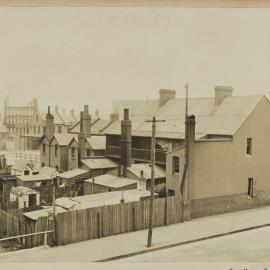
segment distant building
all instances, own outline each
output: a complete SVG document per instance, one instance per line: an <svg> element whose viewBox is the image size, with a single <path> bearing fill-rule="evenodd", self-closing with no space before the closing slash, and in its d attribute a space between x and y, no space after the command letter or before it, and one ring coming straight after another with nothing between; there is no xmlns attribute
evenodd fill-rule
<svg viewBox="0 0 270 270"><path fill-rule="evenodd" d="M37 150L40 148L40 144L42 137L46 132L46 113L42 111L36 111L33 115L29 121L29 128L26 133L21 127L18 127L15 139L15 145L17 149L24 150ZM50 111L50 114L52 114L54 119L53 124L53 133L56 134L61 133L65 134L69 132L70 128L78 121L73 109L70 113L62 112L61 113L58 107L59 106L55 106L54 111Z"/></svg>
<svg viewBox="0 0 270 270"><path fill-rule="evenodd" d="M32 117L37 111L38 109L38 102L37 98L35 98L30 102L24 106L12 106L10 103L9 97L6 97L4 101L4 123L7 127L10 134L14 134L18 131L15 129L21 128L24 132L25 133L29 133L29 124Z"/></svg>

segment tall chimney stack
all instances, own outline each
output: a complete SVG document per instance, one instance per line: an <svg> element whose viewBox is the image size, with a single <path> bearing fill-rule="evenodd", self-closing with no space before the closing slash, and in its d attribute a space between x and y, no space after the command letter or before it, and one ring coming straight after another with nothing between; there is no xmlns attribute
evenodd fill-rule
<svg viewBox="0 0 270 270"><path fill-rule="evenodd" d="M48 106L48 113L46 115L46 136L47 136L50 141L51 139L54 135L54 117L51 113L50 110L50 106Z"/></svg>
<svg viewBox="0 0 270 270"><path fill-rule="evenodd" d="M88 109L88 105L84 105L84 110L81 114L80 120L81 122L81 126L82 124L81 128L82 128L81 132L85 133L87 138L88 137L92 136L91 135L91 115L89 113Z"/></svg>
<svg viewBox="0 0 270 270"><path fill-rule="evenodd" d="M132 125L130 120L129 119L129 109L125 108L124 111L124 118L121 122L121 165L123 165L123 172L124 178L126 175L126 168L131 166L131 139L132 141L131 134L131 129Z"/></svg>
<svg viewBox="0 0 270 270"><path fill-rule="evenodd" d="M81 159L82 161L85 157L85 146L86 138L86 134L87 133L83 132L83 121L80 121L80 131L78 135L78 158L79 166L81 163ZM80 115L81 120L83 117L84 112L81 112Z"/></svg>
<svg viewBox="0 0 270 270"><path fill-rule="evenodd" d="M230 97L232 96L233 88L229 86L217 86L214 88L215 92L215 105L220 105L222 102L226 97Z"/></svg>

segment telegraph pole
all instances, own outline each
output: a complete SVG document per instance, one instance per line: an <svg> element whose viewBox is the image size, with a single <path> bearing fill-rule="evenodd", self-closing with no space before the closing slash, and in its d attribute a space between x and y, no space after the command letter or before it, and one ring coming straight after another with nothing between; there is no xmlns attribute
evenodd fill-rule
<svg viewBox="0 0 270 270"><path fill-rule="evenodd" d="M188 94L189 86L187 82L185 85L186 90L186 94L185 101L186 101L185 108L185 152L186 164L188 164L188 150L189 152L188 145L188 127L187 123L188 119Z"/></svg>
<svg viewBox="0 0 270 270"><path fill-rule="evenodd" d="M151 185L150 192L151 190L150 204L149 219L149 223L148 238L147 247L151 247L152 243L152 237L153 217L153 207L154 193L154 189L155 169L155 155L156 135L156 123L159 122L165 122L165 120L156 120L156 119L154 116L152 120L148 120L145 122L152 122L152 130L151 149Z"/></svg>

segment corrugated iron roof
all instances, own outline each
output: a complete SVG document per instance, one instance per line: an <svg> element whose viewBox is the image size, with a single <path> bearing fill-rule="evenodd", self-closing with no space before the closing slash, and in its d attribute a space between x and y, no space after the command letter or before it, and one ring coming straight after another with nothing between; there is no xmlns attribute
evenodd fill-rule
<svg viewBox="0 0 270 270"><path fill-rule="evenodd" d="M12 190L11 188L10 193L14 194L18 196L21 196L27 194L35 194L39 193L39 192L33 189L27 187L21 186L15 186L17 187L12 187Z"/></svg>
<svg viewBox="0 0 270 270"><path fill-rule="evenodd" d="M81 175L82 174L84 174L90 171L82 169L78 168L75 168L77 169L70 170L62 173L58 175L59 177L64 178L70 178Z"/></svg>
<svg viewBox="0 0 270 270"><path fill-rule="evenodd" d="M127 178L117 176L109 174L105 174L103 175L97 176L93 178L85 180L83 181L92 183L94 182L95 184L102 185L108 187L115 188L119 188L127 186L138 183L138 181Z"/></svg>
<svg viewBox="0 0 270 270"><path fill-rule="evenodd" d="M148 197L150 196L150 192L146 190L137 190L133 189L135 190L116 191L80 196L69 198L64 197L56 199L56 205L55 210L56 214L69 211L82 209L86 209L98 207L106 205L111 205L120 204L123 197L125 203L126 202L138 201L142 198ZM44 209L24 213L24 217L25 216L33 220L37 220L39 217L48 216L50 212L52 215L52 206Z"/></svg>
<svg viewBox="0 0 270 270"><path fill-rule="evenodd" d="M220 105L215 105L215 98L190 98L188 110L189 115L193 114L196 118L196 137L201 138L208 134L227 135L233 135L238 129L264 96L233 96L231 97L226 97ZM130 118L132 121L132 136L151 136L151 124L145 122L145 119L150 119L153 115L153 111L157 120L161 119L166 121L157 123L157 129L156 136L162 138L182 138L180 137L185 131L185 99L174 99L168 101L166 104L156 110L153 110L153 103L149 103L149 115L144 112L148 112L147 108L141 111L135 108L141 108L140 104L143 106L148 106L146 101L134 101L133 106L131 101L115 103L116 105L120 103L119 108L130 108L133 110L130 114ZM121 127L120 126L121 121L115 121L106 131L107 134L120 134ZM146 117L142 117L144 113Z"/></svg>
<svg viewBox="0 0 270 270"><path fill-rule="evenodd" d="M105 169L114 168L118 166L118 164L107 158L89 158L91 159L86 159L82 160L82 163L86 166L91 170L96 169Z"/></svg>
<svg viewBox="0 0 270 270"><path fill-rule="evenodd" d="M51 179L50 177L46 175L41 175L37 174L35 175L23 175L17 176L18 179L25 182L38 181L47 181Z"/></svg>
<svg viewBox="0 0 270 270"><path fill-rule="evenodd" d="M144 163L140 163L138 164L133 164L129 167L126 169L129 171L139 178L140 178L141 172L142 171L143 171L143 175L145 179L151 179L151 164ZM155 179L162 178L166 177L166 173L165 169L162 168L156 165L155 166Z"/></svg>
<svg viewBox="0 0 270 270"><path fill-rule="evenodd" d="M48 167L44 166L46 167L42 167L40 170L38 175L46 176L46 177L50 178L54 176L57 172L57 169L56 168Z"/></svg>
<svg viewBox="0 0 270 270"><path fill-rule="evenodd" d="M52 207L48 207L40 210L37 210L29 212L25 212L23 215L33 220L36 220L41 217L46 217L53 213L53 209ZM55 207L55 212L56 214L65 212L68 211L63 208L58 206Z"/></svg>
<svg viewBox="0 0 270 270"><path fill-rule="evenodd" d="M106 136L92 136L87 138L87 141L90 145L92 149L97 150L104 150L106 147Z"/></svg>

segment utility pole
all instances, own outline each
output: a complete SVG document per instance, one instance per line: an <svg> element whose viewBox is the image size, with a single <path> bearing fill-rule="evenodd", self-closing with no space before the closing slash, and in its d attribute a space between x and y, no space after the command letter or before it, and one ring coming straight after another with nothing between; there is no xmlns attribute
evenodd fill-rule
<svg viewBox="0 0 270 270"><path fill-rule="evenodd" d="M55 197L56 189L55 184L56 186L55 179L55 178L52 179L53 185L52 197L53 205L53 215L55 218Z"/></svg>
<svg viewBox="0 0 270 270"><path fill-rule="evenodd" d="M153 207L154 193L154 189L155 169L155 155L156 135L156 123L159 122L165 122L165 120L156 120L156 119L154 116L152 120L148 120L145 122L152 122L152 130L151 149L151 185L150 192L151 190L150 204L149 219L149 223L148 238L147 247L151 247L152 243L152 237L153 217Z"/></svg>
<svg viewBox="0 0 270 270"><path fill-rule="evenodd" d="M54 244L58 245L57 244L57 231L56 216L56 205L55 201L56 195L56 183L57 179L55 177L52 179L53 183L53 194L52 192L53 198L52 197L53 201L53 213L54 229Z"/></svg>
<svg viewBox="0 0 270 270"><path fill-rule="evenodd" d="M185 101L186 99L185 110L185 154L186 164L188 164L188 149L189 151L188 146L188 127L187 123L188 119L188 92L189 86L187 82L185 85L186 92L186 96Z"/></svg>
<svg viewBox="0 0 270 270"><path fill-rule="evenodd" d="M184 209L186 204L184 190L187 184L186 181L187 181L186 176L187 178L187 170L189 159L188 161L189 148L188 139L189 141L188 134L188 95L189 85L187 82L185 85L186 92L185 103L185 139L184 143L185 147L185 161L184 170L182 178L180 190L181 194L182 206L182 214L181 212L182 217L182 221L184 221Z"/></svg>

